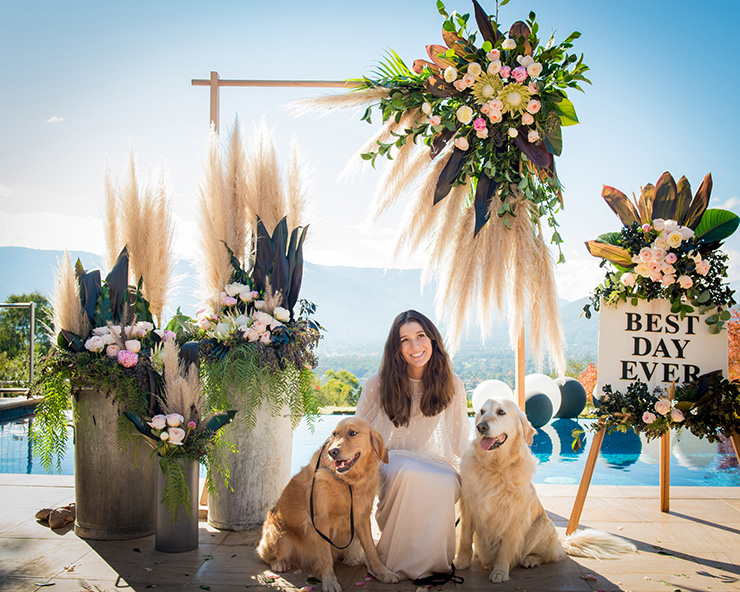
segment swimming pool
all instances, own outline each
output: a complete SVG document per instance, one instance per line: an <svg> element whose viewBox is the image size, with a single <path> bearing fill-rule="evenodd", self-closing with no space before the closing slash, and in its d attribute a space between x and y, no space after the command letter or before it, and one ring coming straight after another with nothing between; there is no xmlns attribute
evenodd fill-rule
<svg viewBox="0 0 740 592"><path fill-rule="evenodd" d="M672 446L670 482L674 486L740 486L740 470L730 441L710 443L684 431L679 437L672 433ZM659 485L659 440L647 441L633 432L607 434L604 439L591 484L620 485ZM577 453L571 449L573 429L583 429L594 420L556 419L537 431L531 448L538 459L538 467L534 479L536 483L576 484L580 482L593 433L585 429L585 445ZM43 474L44 470L32 453L29 433L32 416L0 424L0 473ZM293 433L292 468L293 474L310 461L312 454L320 447L340 418L339 416L322 416L317 420L313 434L302 421ZM61 474L74 474L72 440L70 428L69 448L61 463Z"/></svg>

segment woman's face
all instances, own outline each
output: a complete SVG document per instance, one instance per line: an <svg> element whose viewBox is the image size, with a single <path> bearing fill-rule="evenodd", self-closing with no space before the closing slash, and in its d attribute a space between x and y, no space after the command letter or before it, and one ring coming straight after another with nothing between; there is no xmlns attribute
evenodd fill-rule
<svg viewBox="0 0 740 592"><path fill-rule="evenodd" d="M433 348L431 340L427 335L420 324L414 320L401 326L399 330L399 334L402 356L407 365L407 373L410 378L421 379L423 375L424 367L430 359L432 354Z"/></svg>

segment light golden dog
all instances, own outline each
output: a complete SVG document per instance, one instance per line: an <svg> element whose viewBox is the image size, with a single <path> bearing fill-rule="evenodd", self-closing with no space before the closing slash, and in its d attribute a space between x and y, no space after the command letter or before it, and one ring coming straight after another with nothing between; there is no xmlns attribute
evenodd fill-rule
<svg viewBox="0 0 740 592"><path fill-rule="evenodd" d="M581 531L559 540L557 532L538 498L531 479L536 467L536 461L529 448L536 432L514 400L506 399L490 399L483 404L476 417L476 438L461 460L461 531L458 552L454 564L459 569L467 569L472 562L474 542L476 556L482 565L493 567L489 579L495 583L509 581L509 571L519 565L529 568L563 559L566 555L605 558L636 551L634 545L607 533L591 530Z"/></svg>
<svg viewBox="0 0 740 592"><path fill-rule="evenodd" d="M379 559L372 535L370 517L378 483L380 462L388 463L388 454L382 438L366 421L355 417L341 419L326 443L313 456L310 464L304 467L288 483L275 506L270 510L263 525L261 541L257 549L258 556L275 571L280 572L293 568L314 571L321 577L323 592L342 592L332 567L338 558L351 565L358 565L364 560L369 572L382 582L390 583L399 581L399 577L384 566ZM351 533L351 512L354 520L355 538ZM323 533L331 542L327 542L317 531ZM311 504L313 504L313 521L311 514Z"/></svg>

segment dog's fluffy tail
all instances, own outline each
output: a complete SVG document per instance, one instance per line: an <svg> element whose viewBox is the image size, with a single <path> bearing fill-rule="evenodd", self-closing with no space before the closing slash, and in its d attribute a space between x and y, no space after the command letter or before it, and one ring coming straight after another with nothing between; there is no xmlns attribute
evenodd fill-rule
<svg viewBox="0 0 740 592"><path fill-rule="evenodd" d="M591 529L579 531L560 539L560 543L567 554L571 556L584 557L599 559L613 558L620 555L636 552L636 547L631 543L623 539L607 533Z"/></svg>

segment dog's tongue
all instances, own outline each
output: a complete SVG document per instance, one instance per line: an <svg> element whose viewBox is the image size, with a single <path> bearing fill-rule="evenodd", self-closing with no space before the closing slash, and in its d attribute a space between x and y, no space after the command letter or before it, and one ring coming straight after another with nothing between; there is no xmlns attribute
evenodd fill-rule
<svg viewBox="0 0 740 592"><path fill-rule="evenodd" d="M492 445L494 444L495 440L496 439L488 437L484 437L480 440L479 444L481 449L485 450L489 450Z"/></svg>

